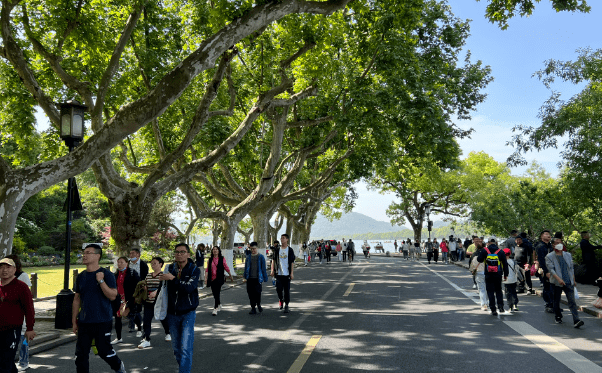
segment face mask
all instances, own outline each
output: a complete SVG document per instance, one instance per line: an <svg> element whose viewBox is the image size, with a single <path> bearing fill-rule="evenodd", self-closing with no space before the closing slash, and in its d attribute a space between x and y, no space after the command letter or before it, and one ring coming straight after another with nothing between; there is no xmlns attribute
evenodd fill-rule
<svg viewBox="0 0 602 373"><path fill-rule="evenodd" d="M130 258L128 259L132 262L135 262L139 259L137 258L133 257L135 258Z"/></svg>
<svg viewBox="0 0 602 373"><path fill-rule="evenodd" d="M124 271L128 268L126 267L122 269L119 269L119 271L123 272Z"/></svg>

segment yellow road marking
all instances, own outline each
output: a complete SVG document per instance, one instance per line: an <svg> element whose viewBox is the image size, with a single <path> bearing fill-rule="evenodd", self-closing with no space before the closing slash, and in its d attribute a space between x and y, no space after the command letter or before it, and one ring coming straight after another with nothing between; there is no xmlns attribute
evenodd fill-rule
<svg viewBox="0 0 602 373"><path fill-rule="evenodd" d="M355 284L356 283L351 283L348 288L346 292L345 292L343 296L348 296L351 292Z"/></svg>
<svg viewBox="0 0 602 373"><path fill-rule="evenodd" d="M304 365L320 340L322 335L314 335L309 341L299 356L295 361L290 368L287 373L300 373Z"/></svg>

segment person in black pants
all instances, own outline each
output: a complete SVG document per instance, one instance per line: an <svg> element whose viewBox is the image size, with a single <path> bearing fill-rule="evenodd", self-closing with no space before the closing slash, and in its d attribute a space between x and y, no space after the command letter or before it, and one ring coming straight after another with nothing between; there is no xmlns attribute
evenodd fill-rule
<svg viewBox="0 0 602 373"><path fill-rule="evenodd" d="M327 265L331 260L331 250L332 250L331 246L329 242L326 242L325 245L325 249Z"/></svg>
<svg viewBox="0 0 602 373"><path fill-rule="evenodd" d="M136 286L140 280L136 271L129 269L127 265L128 263L128 258L124 257L120 257L117 261L117 270L114 275L116 279L118 295L112 303L113 311L113 315L115 318L115 323L116 339L111 342L111 344L123 343L122 334L122 318L129 316L129 313L138 308L133 296ZM142 325L141 320L137 321L136 325L139 333L138 337L142 337ZM124 315L121 312L125 303L125 310L128 314Z"/></svg>
<svg viewBox="0 0 602 373"><path fill-rule="evenodd" d="M226 271L230 277L231 281L233 281L232 275L224 257L223 257L219 246L213 246L211 253L207 263L206 276L205 282L206 286L211 286L212 292L214 299L214 308L212 314L214 317L221 309L221 302L220 295L222 286L225 282L225 278L224 271Z"/></svg>
<svg viewBox="0 0 602 373"><path fill-rule="evenodd" d="M77 336L75 356L75 363L77 372L89 372L89 357L92 343L94 339L99 356L108 363L111 369L119 373L125 373L125 367L110 343L110 338L112 326L112 308L111 301L118 297L116 279L110 271L99 266L99 261L102 254L101 246L94 244L89 244L84 248L83 263L87 269L77 276L74 299L72 307L72 315L73 331Z"/></svg>
<svg viewBox="0 0 602 373"><path fill-rule="evenodd" d="M253 314L262 313L263 309L261 306L262 283L268 280L266 269L266 261L264 256L258 253L257 242L253 242L249 245L251 249L245 260L245 268L243 276L244 279L247 283L247 291L251 307L249 314Z"/></svg>
<svg viewBox="0 0 602 373"><path fill-rule="evenodd" d="M295 257L293 249L288 246L289 237L286 233L281 236L281 247L275 250L273 254L273 258L271 266L271 276L276 278L276 283L277 293L279 300L279 309L284 309L284 313L289 313L290 291L290 284L293 279L294 264Z"/></svg>
<svg viewBox="0 0 602 373"><path fill-rule="evenodd" d="M491 315L497 316L496 303L501 314L510 314L510 312L504 312L504 299L502 289L502 281L507 279L509 271L506 256L502 250L497 247L495 239L491 238L489 242L488 247L481 251L476 259L480 263L485 262L485 281L486 289L489 301L489 306L491 310Z"/></svg>
<svg viewBox="0 0 602 373"><path fill-rule="evenodd" d="M143 302L144 314L143 318L144 338L138 346L138 348L145 348L151 346L151 326L154 315L154 310L157 297L161 291L162 281L158 278L162 272L162 268L164 264L164 260L159 257L154 257L150 262L152 270L147 276L145 280L146 282L147 299ZM169 332L169 328L166 318L160 321L163 327L165 334L165 341L171 341L171 336Z"/></svg>

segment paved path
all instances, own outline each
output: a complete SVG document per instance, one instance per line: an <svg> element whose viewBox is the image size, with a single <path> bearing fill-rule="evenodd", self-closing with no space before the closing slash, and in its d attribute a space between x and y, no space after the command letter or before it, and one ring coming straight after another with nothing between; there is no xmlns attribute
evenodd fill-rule
<svg viewBox="0 0 602 373"><path fill-rule="evenodd" d="M212 297L202 299L198 312L195 330L194 372L321 372L328 373L354 371L433 372L497 372L524 371L526 367L537 367L537 371L566 372L602 372L602 342L599 337L601 329L600 320L584 314L585 327L580 331L568 324L556 325L552 314L543 313L541 297L520 295L520 312L514 315L493 317L479 310L472 288L472 279L464 268L452 265L427 265L425 261L409 262L394 258L373 256L369 261L361 259L352 266L338 262L299 268L292 286L291 314L286 315L276 309L277 299L272 285L264 285L264 315L249 316L248 299L243 285L222 293L223 309L217 317L211 317ZM115 348L130 372L175 372L177 368L170 346L164 340L159 324L154 323L152 348L142 350L136 349L139 339L125 332L125 343ZM31 357L32 370L74 371L74 344L70 343ZM91 358L91 372L108 372L108 366L99 358Z"/></svg>

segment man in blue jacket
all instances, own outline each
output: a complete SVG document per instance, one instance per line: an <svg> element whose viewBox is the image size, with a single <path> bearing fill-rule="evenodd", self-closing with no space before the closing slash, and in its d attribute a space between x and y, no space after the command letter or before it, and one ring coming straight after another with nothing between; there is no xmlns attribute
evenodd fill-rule
<svg viewBox="0 0 602 373"><path fill-rule="evenodd" d="M169 265L168 269L168 273L163 273L159 275L161 281L167 281L168 305L166 318L169 326L170 333L172 337L172 347L179 366L179 373L191 372L194 340L194 326L196 318L196 309L199 305L198 284L200 276L200 270L190 257L191 251L189 246L184 243L178 243L175 248L175 262Z"/></svg>
<svg viewBox="0 0 602 373"><path fill-rule="evenodd" d="M258 246L257 242L251 242L250 247L250 253L246 256L245 267L243 277L247 284L247 292L249 297L251 308L252 308L249 314L257 314L257 312L262 313L263 309L261 306L262 283L268 280L266 268L266 261L263 255L258 253Z"/></svg>

